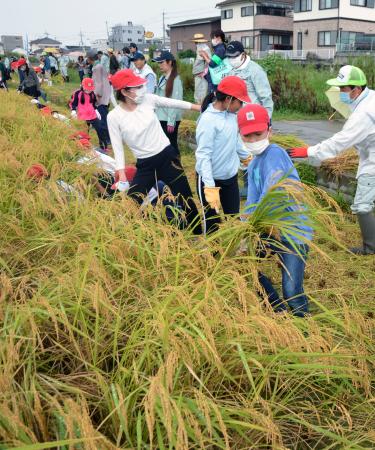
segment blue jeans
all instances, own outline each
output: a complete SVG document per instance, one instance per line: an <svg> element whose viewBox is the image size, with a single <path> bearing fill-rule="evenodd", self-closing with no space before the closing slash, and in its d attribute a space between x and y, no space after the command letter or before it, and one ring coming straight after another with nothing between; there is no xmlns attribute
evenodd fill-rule
<svg viewBox="0 0 375 450"><path fill-rule="evenodd" d="M268 300L275 312L280 312L287 311L287 304L294 316L303 317L309 313L309 307L308 300L304 292L303 284L305 267L307 256L309 249L308 245L304 244L297 245L300 254L297 253L289 243L283 241L282 244L288 250L284 250L271 245L269 247L273 254L278 255L282 266L282 285L283 297L285 301L281 301L278 293L273 286L271 282L263 273L259 272L258 279L267 294Z"/></svg>

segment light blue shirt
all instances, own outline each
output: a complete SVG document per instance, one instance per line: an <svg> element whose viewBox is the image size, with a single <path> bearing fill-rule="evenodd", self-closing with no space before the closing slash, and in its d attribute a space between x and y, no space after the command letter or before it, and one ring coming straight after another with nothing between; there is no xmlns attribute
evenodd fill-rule
<svg viewBox="0 0 375 450"><path fill-rule="evenodd" d="M272 92L268 78L266 73L262 67L247 56L247 61L240 68L232 70L229 74L230 75L238 76L246 82L248 93L252 103L260 104L267 109L270 118L272 118L274 104L272 98Z"/></svg>
<svg viewBox="0 0 375 450"><path fill-rule="evenodd" d="M246 159L249 155L249 151L244 147L238 131L237 116L238 115L224 111L220 111L214 108L213 104L210 104L206 111L202 114L199 120L196 132L197 147L196 154L196 171L202 178L205 187L215 187L215 180L226 180L235 176L238 172L240 164L240 159Z"/></svg>
<svg viewBox="0 0 375 450"><path fill-rule="evenodd" d="M254 158L248 166L248 189L246 205L246 213L250 214L254 211L272 186L280 181L284 177L297 182L301 182L298 173L286 151L275 144L271 144L264 152ZM308 222L307 216L302 213L298 218L296 225L296 234L305 237L305 239L311 240L313 231ZM285 203L285 211L302 211L305 209L302 205L298 205L291 197L290 201ZM289 238L298 244L303 244L304 242L294 235L288 235Z"/></svg>

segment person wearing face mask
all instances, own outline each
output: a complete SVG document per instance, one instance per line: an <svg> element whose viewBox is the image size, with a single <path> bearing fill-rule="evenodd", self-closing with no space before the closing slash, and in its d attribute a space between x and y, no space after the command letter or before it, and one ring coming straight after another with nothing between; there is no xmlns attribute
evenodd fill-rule
<svg viewBox="0 0 375 450"><path fill-rule="evenodd" d="M125 190L140 206L147 194L154 185L156 181L161 180L167 184L179 205L186 215L186 221L196 235L201 232L198 222L198 212L192 197L192 193L178 154L164 133L155 111L158 108L178 108L184 110L191 110L200 111L200 106L183 101L159 96L148 93L145 86L147 82L144 78L139 77L130 68L117 72L111 79L112 86L115 90L119 104L108 114L108 126L116 163L116 179L123 185L128 184ZM128 183L125 171L125 156L123 144L127 145L136 158L137 173L132 182Z"/></svg>
<svg viewBox="0 0 375 450"><path fill-rule="evenodd" d="M40 90L40 85L39 80L35 72L32 67L30 67L25 58L19 59L17 65L20 72L21 70L23 77L18 88L18 92L22 92L27 95L37 99L41 95Z"/></svg>
<svg viewBox="0 0 375 450"><path fill-rule="evenodd" d="M238 128L236 114L244 102L250 102L244 81L237 77L231 76L223 79L218 86L216 93L211 93L203 103L202 108L203 113L199 120L196 132L197 147L196 154L197 189L203 212L203 222L205 234L213 232L217 229L220 219L218 215L221 206L225 215L235 215L239 213L240 203L238 180L237 175L241 160L247 160L250 154L243 144L238 133Z"/></svg>
<svg viewBox="0 0 375 450"><path fill-rule="evenodd" d="M162 51L160 56L154 59L153 61L158 63L160 71L162 74L157 85L156 94L160 96L179 100L183 100L183 87L182 82L178 73L177 64L174 55L167 51ZM179 154L178 141L178 131L182 116L182 112L180 109L166 108L158 108L156 112L164 132L169 139L172 145L177 151Z"/></svg>
<svg viewBox="0 0 375 450"><path fill-rule="evenodd" d="M287 179L293 182L300 182L299 176L287 152L276 144L270 144L271 128L270 118L266 109L260 105L250 103L240 110L237 117L240 133L245 146L254 157L248 167L248 192L245 211L243 219L246 220L246 216L253 213L269 190L282 179ZM259 272L259 281L267 294L269 302L276 312L283 312L287 310L287 304L295 316L303 317L307 315L309 311L308 299L304 293L303 283L306 259L309 249L309 242L312 238L312 229L305 214L301 212L292 234L281 235L281 246L269 242L269 249L279 257L281 261L283 295L285 302L281 301L270 280L263 274ZM295 218L295 211L303 211L304 207L291 200L284 210L292 213Z"/></svg>
<svg viewBox="0 0 375 450"><path fill-rule="evenodd" d="M213 51L212 58L206 51L202 50L199 51L199 55L204 59L210 68L215 68L222 64L226 54L225 35L222 30L216 30L211 33L211 40ZM211 77L209 71L205 77L208 83L208 89L209 93L213 92L217 89L217 85L213 85Z"/></svg>
<svg viewBox="0 0 375 450"><path fill-rule="evenodd" d="M366 77L361 69L347 64L340 69L337 78L328 80L327 85L340 87L340 100L349 105L352 112L341 131L337 133L330 138L314 146L306 148L294 148L287 150L292 158L308 158L313 165L319 165L321 161L335 157L342 152L354 146L359 154L359 165L357 173L357 187L354 201L351 207L353 214L357 215L363 242L361 247L351 248L351 252L358 255L375 255L375 216L374 212L375 202L375 91L368 89Z"/></svg>

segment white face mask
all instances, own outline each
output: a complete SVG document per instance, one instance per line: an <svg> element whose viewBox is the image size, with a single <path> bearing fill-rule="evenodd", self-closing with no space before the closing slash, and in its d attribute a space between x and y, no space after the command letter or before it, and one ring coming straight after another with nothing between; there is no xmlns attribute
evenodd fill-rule
<svg viewBox="0 0 375 450"><path fill-rule="evenodd" d="M269 138L269 133L268 133L266 138L256 142L244 142L245 147L249 150L252 155L257 156L264 152L268 147L270 145Z"/></svg>
<svg viewBox="0 0 375 450"><path fill-rule="evenodd" d="M212 45L214 46L218 45L218 40L215 38L214 37L211 41Z"/></svg>
<svg viewBox="0 0 375 450"><path fill-rule="evenodd" d="M142 103L145 97L147 91L145 85L144 85L136 91L136 95L135 98L130 97L130 96L124 94L124 95L138 105Z"/></svg>
<svg viewBox="0 0 375 450"><path fill-rule="evenodd" d="M236 69L240 67L243 63L244 62L242 58L243 55L242 54L238 56L233 58L228 58L229 62L233 69Z"/></svg>

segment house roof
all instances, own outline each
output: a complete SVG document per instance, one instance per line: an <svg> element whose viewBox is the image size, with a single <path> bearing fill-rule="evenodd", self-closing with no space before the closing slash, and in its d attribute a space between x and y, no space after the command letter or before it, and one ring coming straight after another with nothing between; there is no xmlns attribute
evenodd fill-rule
<svg viewBox="0 0 375 450"><path fill-rule="evenodd" d="M53 46L54 45L61 45L61 42L47 37L43 38L42 38L31 41L30 44L37 44L35 45L41 44L45 44Z"/></svg>
<svg viewBox="0 0 375 450"><path fill-rule="evenodd" d="M294 0L269 0L271 1L263 0L254 0L255 3L262 4L265 6L270 6L271 4L274 6L288 5L292 5L294 4ZM245 3L246 3L246 0L225 0L221 2L216 4L216 7L224 7L229 6L234 4ZM250 1L249 4L251 3Z"/></svg>
<svg viewBox="0 0 375 450"><path fill-rule="evenodd" d="M198 25L207 23L211 23L222 20L220 16L216 16L214 17L204 18L187 20L182 22L179 22L174 24L170 24L169 27L172 28L182 27L189 26Z"/></svg>

